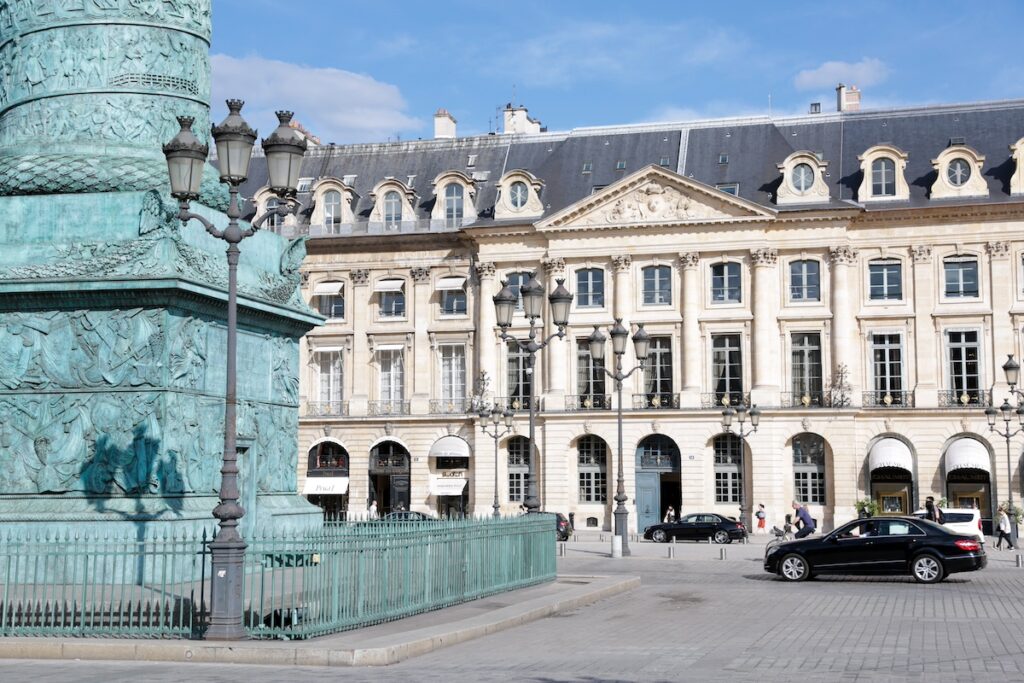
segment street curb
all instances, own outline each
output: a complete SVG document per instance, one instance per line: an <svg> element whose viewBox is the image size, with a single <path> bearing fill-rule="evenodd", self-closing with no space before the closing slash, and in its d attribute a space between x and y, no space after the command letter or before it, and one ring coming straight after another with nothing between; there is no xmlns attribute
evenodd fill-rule
<svg viewBox="0 0 1024 683"><path fill-rule="evenodd" d="M244 641L240 642L131 640L74 638L0 638L0 659L140 661L222 663L257 665L348 666L381 666L393 664L446 647L591 604L599 600L638 588L642 582L635 576L601 576L559 575L557 582L581 584L556 594L538 597L457 622L427 627L391 636L383 635L356 648L332 647L329 640L343 640L355 631L308 641Z"/></svg>

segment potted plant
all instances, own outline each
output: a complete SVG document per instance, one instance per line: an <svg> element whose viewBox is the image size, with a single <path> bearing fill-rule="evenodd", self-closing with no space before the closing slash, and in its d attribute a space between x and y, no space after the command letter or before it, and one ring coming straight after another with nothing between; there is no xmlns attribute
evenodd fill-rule
<svg viewBox="0 0 1024 683"><path fill-rule="evenodd" d="M855 501L855 507L860 518L872 517L880 513L880 509L879 504L875 500L868 498Z"/></svg>
<svg viewBox="0 0 1024 683"><path fill-rule="evenodd" d="M1010 519L1019 525L1024 519L1024 510L1015 505L1011 506L1010 502L1005 502L1000 505L1005 508Z"/></svg>

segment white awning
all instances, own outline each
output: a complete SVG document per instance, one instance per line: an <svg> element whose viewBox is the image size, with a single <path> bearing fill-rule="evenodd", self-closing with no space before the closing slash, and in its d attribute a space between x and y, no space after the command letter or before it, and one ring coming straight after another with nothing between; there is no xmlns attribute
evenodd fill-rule
<svg viewBox="0 0 1024 683"><path fill-rule="evenodd" d="M400 351L405 349L405 344L401 343L389 343L385 344L378 344L373 347L376 352L385 351Z"/></svg>
<svg viewBox="0 0 1024 683"><path fill-rule="evenodd" d="M970 438L960 438L955 441L947 448L945 456L945 471L947 476L953 471L961 469L976 469L990 472L990 459L988 450L977 440Z"/></svg>
<svg viewBox="0 0 1024 683"><path fill-rule="evenodd" d="M469 444L464 440L455 436L447 436L439 439L432 445L428 453L429 457L454 457L469 458L471 454Z"/></svg>
<svg viewBox="0 0 1024 683"><path fill-rule="evenodd" d="M885 467L900 468L913 473L913 459L910 450L902 441L892 438L883 438L876 442L871 449L869 459L869 467L871 471Z"/></svg>
<svg viewBox="0 0 1024 683"><path fill-rule="evenodd" d="M376 282L374 288L375 292L395 292L403 290L405 280L399 279L383 279Z"/></svg>
<svg viewBox="0 0 1024 683"><path fill-rule="evenodd" d="M338 281L331 281L329 282L322 282L317 284L314 288L313 295L337 295L341 293L345 283Z"/></svg>
<svg viewBox="0 0 1024 683"><path fill-rule="evenodd" d="M429 491L430 495L439 496L461 496L467 482L466 478L453 478L432 476L430 479L429 486Z"/></svg>
<svg viewBox="0 0 1024 683"><path fill-rule="evenodd" d="M460 290L464 289L466 278L464 277L443 277L438 280L436 286L436 290L440 291L455 290Z"/></svg>
<svg viewBox="0 0 1024 683"><path fill-rule="evenodd" d="M339 346L317 346L312 349L312 353L318 353L339 352L343 351L345 347Z"/></svg>
<svg viewBox="0 0 1024 683"><path fill-rule="evenodd" d="M341 495L347 492L349 484L349 477L307 477L302 492L305 495Z"/></svg>

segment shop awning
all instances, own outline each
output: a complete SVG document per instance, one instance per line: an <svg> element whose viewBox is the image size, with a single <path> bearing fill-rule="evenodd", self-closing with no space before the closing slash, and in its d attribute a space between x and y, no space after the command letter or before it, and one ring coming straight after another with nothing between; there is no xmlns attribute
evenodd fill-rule
<svg viewBox="0 0 1024 683"><path fill-rule="evenodd" d="M312 353L320 353L339 352L344 350L344 347L340 346L317 346L312 348Z"/></svg>
<svg viewBox="0 0 1024 683"><path fill-rule="evenodd" d="M465 287L466 277L443 277L438 280L436 286L436 290L440 291L453 290L461 290Z"/></svg>
<svg viewBox="0 0 1024 683"><path fill-rule="evenodd" d="M876 442L871 449L869 457L869 467L871 471L881 468L900 468L913 473L913 459L910 450L902 441L892 438L883 438Z"/></svg>
<svg viewBox="0 0 1024 683"><path fill-rule="evenodd" d="M430 478L429 487L429 491L430 495L439 496L461 496L468 480L464 478L454 478L434 476Z"/></svg>
<svg viewBox="0 0 1024 683"><path fill-rule="evenodd" d="M955 441L947 448L945 456L945 470L947 477L951 472L961 469L976 469L990 472L990 459L988 450L977 440L970 438L960 438Z"/></svg>
<svg viewBox="0 0 1024 683"><path fill-rule="evenodd" d="M403 351L405 348L405 344L401 343L386 343L382 344L376 344L373 349L378 352L383 351Z"/></svg>
<svg viewBox="0 0 1024 683"><path fill-rule="evenodd" d="M441 438L434 442L429 451L428 455L431 457L452 457L469 458L471 454L469 444L464 440L455 436L447 436Z"/></svg>
<svg viewBox="0 0 1024 683"><path fill-rule="evenodd" d="M349 481L349 477L307 477L302 491L303 495L342 495L348 492Z"/></svg>
<svg viewBox="0 0 1024 683"><path fill-rule="evenodd" d="M322 282L317 284L314 288L313 295L337 295L341 293L344 286L344 282L334 281Z"/></svg>
<svg viewBox="0 0 1024 683"><path fill-rule="evenodd" d="M405 280L399 279L383 279L376 281L374 289L377 292L395 292L403 290Z"/></svg>

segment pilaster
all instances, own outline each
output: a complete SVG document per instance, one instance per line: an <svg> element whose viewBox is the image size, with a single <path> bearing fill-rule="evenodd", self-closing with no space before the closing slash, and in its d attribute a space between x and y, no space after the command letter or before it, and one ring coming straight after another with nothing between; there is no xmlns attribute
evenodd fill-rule
<svg viewBox="0 0 1024 683"><path fill-rule="evenodd" d="M366 415L368 411L369 391L372 379L370 368L372 367L368 339L366 332L369 327L372 306L370 300L372 293L369 288L370 276L370 269L353 269L350 274L351 294L348 304L351 313L353 334L352 351L353 357L351 365L352 387L349 404L350 415Z"/></svg>
<svg viewBox="0 0 1024 683"><path fill-rule="evenodd" d="M410 314L414 324L414 339L411 352L412 367L406 367L407 376L411 379L410 409L413 415L428 413L431 388L432 363L431 355L434 345L429 342L428 331L431 314L430 298L432 292L430 267L415 267L410 270L413 281L413 299Z"/></svg>
<svg viewBox="0 0 1024 683"><path fill-rule="evenodd" d="M914 339L906 339L907 346L913 341L915 348L913 352L908 348L904 356L914 359L917 379L916 386L913 387L915 406L919 408L938 407L938 373L940 368L933 313L936 299L936 286L931 245L917 245L912 248L914 276L914 310L915 314Z"/></svg>
<svg viewBox="0 0 1024 683"><path fill-rule="evenodd" d="M547 405L560 406L564 405L564 396L566 392L566 379L570 366L569 350L575 347L575 340L568 330L564 339L552 338L547 348L540 352L544 357L544 379L543 392ZM549 295L558 285L557 281L565 278L565 260L560 257L549 257L541 260L546 276L546 291ZM550 307L546 305L543 318L545 338L558 332L551 318Z"/></svg>
<svg viewBox="0 0 1024 683"><path fill-rule="evenodd" d="M702 359L699 320L700 309L699 268L700 258L697 252L679 254L678 262L682 275L682 342L683 384L680 399L682 408L699 408L700 404Z"/></svg>
<svg viewBox="0 0 1024 683"><path fill-rule="evenodd" d="M478 292L475 298L477 307L477 341L476 345L477 359L477 375L483 371L490 380L485 400L491 399L497 387L498 376L497 357L496 313L492 297L497 294L496 267L493 262L480 262L475 265Z"/></svg>
<svg viewBox="0 0 1024 683"><path fill-rule="evenodd" d="M753 336L751 348L753 360L753 384L750 401L754 404L777 405L780 399L779 374L780 363L779 338L779 329L777 320L779 295L776 271L778 252L775 248L761 248L751 251L751 259L753 266Z"/></svg>
<svg viewBox="0 0 1024 683"><path fill-rule="evenodd" d="M1008 387L1005 381L1005 375L1001 368L1008 354L1015 352L1013 321L1010 312L1013 305L1014 292L1009 283L1013 282L1012 263L1010 257L1010 243L1006 241L994 241L986 243L986 250L989 258L991 283L989 289L991 298L992 320L991 377L994 396L1008 395Z"/></svg>
<svg viewBox="0 0 1024 683"><path fill-rule="evenodd" d="M830 267L832 278L831 288L832 308L831 338L832 344L832 366L827 375L834 380L839 366L845 366L847 370L847 378L850 385L850 405L860 405L863 382L861 367L861 340L857 331L855 299L853 292L855 285L852 275L858 259L858 252L847 245L840 245L830 249L829 254Z"/></svg>

